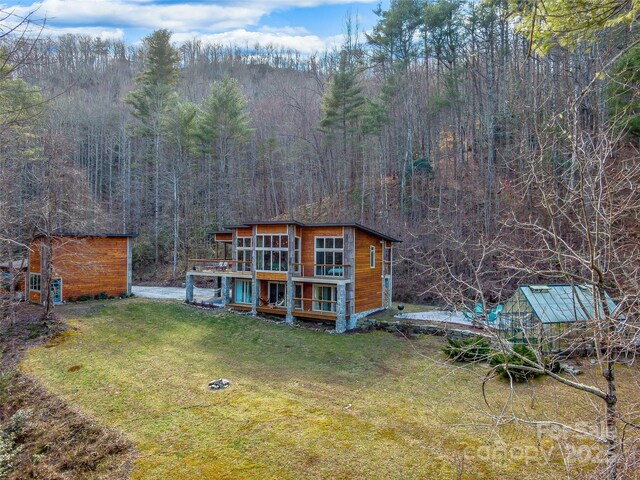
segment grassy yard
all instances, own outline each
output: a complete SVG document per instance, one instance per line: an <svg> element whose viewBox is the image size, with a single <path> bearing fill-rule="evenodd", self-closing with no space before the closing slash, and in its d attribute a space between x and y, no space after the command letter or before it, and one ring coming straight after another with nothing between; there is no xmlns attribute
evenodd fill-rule
<svg viewBox="0 0 640 480"><path fill-rule="evenodd" d="M36 376L46 387L106 425L120 430L134 441L139 451L133 477L150 479L299 478L363 479L450 478L567 478L564 465L551 437L538 438L533 427L511 425L491 429L480 425L490 422L480 387L486 368L462 369L444 362L441 339L429 337L409 341L383 332L357 335L335 335L288 327L222 311L208 312L177 304L136 300L126 300L60 308L74 327L43 347L31 350L21 365L22 371ZM522 416L553 419L588 419L594 411L585 398L545 379L526 385L517 385L515 407ZM489 405L497 412L510 392L506 383L495 380L487 388ZM233 383L227 390L213 392L206 389L209 380L226 377ZM531 454L543 449L549 456ZM572 464L572 474L580 469Z"/></svg>

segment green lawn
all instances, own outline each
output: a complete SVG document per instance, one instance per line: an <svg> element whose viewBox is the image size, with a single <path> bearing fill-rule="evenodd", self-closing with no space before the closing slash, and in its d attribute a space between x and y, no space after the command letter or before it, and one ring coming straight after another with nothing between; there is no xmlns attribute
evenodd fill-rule
<svg viewBox="0 0 640 480"><path fill-rule="evenodd" d="M442 339L430 337L410 341L382 332L357 335L334 335L273 324L247 316L200 310L173 303L127 300L61 308L74 327L45 346L29 351L20 369L39 378L46 387L109 426L122 430L140 449L133 478L181 479L266 478L364 478L443 478L567 478L560 454L549 437L538 443L533 427L508 425L496 429L479 426L490 421L480 388L486 368L465 369L446 363L441 352ZM584 397L566 390L550 380L517 386L515 408L529 416L564 419L592 413ZM492 381L488 388L488 400L496 412L510 391L503 381ZM233 386L217 393L207 390L209 380L227 377ZM553 451L548 462L530 453L539 446Z"/></svg>

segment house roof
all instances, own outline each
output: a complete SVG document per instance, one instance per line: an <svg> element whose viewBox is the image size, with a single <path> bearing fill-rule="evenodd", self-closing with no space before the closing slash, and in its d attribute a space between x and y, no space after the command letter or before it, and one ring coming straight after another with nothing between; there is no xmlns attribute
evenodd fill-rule
<svg viewBox="0 0 640 480"><path fill-rule="evenodd" d="M253 221L245 222L240 225L225 225L224 229L232 229L245 228L254 225L271 225L275 224L286 225L293 224L302 227L353 227L369 233L391 242L399 243L402 241L395 238L373 229L354 222L340 223L304 223L293 220L289 220L275 221L271 220L269 221Z"/></svg>
<svg viewBox="0 0 640 480"><path fill-rule="evenodd" d="M349 222L345 223L316 223L306 224L305 226L315 227L328 226L351 227L357 228L364 231L380 237L386 240L397 243L401 243L402 241L378 231L355 222Z"/></svg>
<svg viewBox="0 0 640 480"><path fill-rule="evenodd" d="M0 268L4 269L8 269L11 268L14 270L26 270L27 268L28 262L25 260L15 260L12 262L1 262L0 264Z"/></svg>
<svg viewBox="0 0 640 480"><path fill-rule="evenodd" d="M68 232L58 232L50 234L53 237L125 237L134 238L139 235L136 233L90 233ZM44 234L35 234L33 239L39 238L45 236Z"/></svg>
<svg viewBox="0 0 640 480"><path fill-rule="evenodd" d="M588 286L576 285L525 285L518 287L536 315L542 323L563 323L576 321L584 321L594 317L595 310L592 290ZM608 309L615 310L616 304L605 291ZM598 309L602 313L602 304L598 300Z"/></svg>

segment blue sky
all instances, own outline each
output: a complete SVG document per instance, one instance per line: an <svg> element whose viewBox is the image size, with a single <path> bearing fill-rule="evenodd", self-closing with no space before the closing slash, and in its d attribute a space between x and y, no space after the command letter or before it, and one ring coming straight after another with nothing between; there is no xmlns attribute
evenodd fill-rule
<svg viewBox="0 0 640 480"><path fill-rule="evenodd" d="M370 30L376 22L374 11L380 0L301 0L288 2L283 0L219 0L215 1L193 0L188 1L164 0L26 0L8 2L0 0L0 9L23 15L35 11L35 17L47 19L47 34L54 35L69 33L82 33L105 38L119 38L134 43L157 28L167 28L174 33L173 39L178 42L193 38L225 44L233 43L240 44L270 43L299 50L305 53L311 53L340 44L347 15L357 16L361 32ZM388 6L390 0L383 0L382 7Z"/></svg>

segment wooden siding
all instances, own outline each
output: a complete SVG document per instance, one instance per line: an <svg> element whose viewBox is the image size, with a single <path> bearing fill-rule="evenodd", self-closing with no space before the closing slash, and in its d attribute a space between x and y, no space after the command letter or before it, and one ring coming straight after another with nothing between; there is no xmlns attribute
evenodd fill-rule
<svg viewBox="0 0 640 480"><path fill-rule="evenodd" d="M303 227L301 230L301 262L306 265L310 265L315 264L315 237L329 236L334 237L343 237L343 227L336 226L330 227L324 226L326 227ZM345 263L349 263L347 260Z"/></svg>
<svg viewBox="0 0 640 480"><path fill-rule="evenodd" d="M62 298L65 302L71 297L86 295L94 296L100 293L104 292L111 296L117 296L128 291L128 237L56 237L53 241L53 252L52 256L53 278L62 278ZM30 267L32 274L40 270L39 241L32 243L32 251L30 257ZM40 295L30 295L30 300L40 302Z"/></svg>
<svg viewBox="0 0 640 480"><path fill-rule="evenodd" d="M26 281L26 289L28 300L35 303L41 303L41 296L40 292L34 291L29 290L29 275L32 273L41 273L41 257L40 242L32 242L29 253L28 274Z"/></svg>
<svg viewBox="0 0 640 480"><path fill-rule="evenodd" d="M218 242L231 242L233 239L233 234L234 233L231 232L227 233L216 233L215 236L215 241Z"/></svg>
<svg viewBox="0 0 640 480"><path fill-rule="evenodd" d="M30 273L41 273L41 259L40 242L33 242L30 247L29 256L29 260L28 269Z"/></svg>
<svg viewBox="0 0 640 480"><path fill-rule="evenodd" d="M288 224L266 224L264 225L257 225L257 234L284 234L288 233Z"/></svg>
<svg viewBox="0 0 640 480"><path fill-rule="evenodd" d="M382 307L382 247L379 237L360 230L356 230L355 237L355 312L356 313ZM370 246L375 246L375 268L370 268Z"/></svg>
<svg viewBox="0 0 640 480"><path fill-rule="evenodd" d="M242 237L249 237L253 235L253 231L252 228L240 228L236 230L236 235Z"/></svg>
<svg viewBox="0 0 640 480"><path fill-rule="evenodd" d="M267 272L259 271L255 273L258 280L262 280L281 281L286 282L287 278L287 272Z"/></svg>

